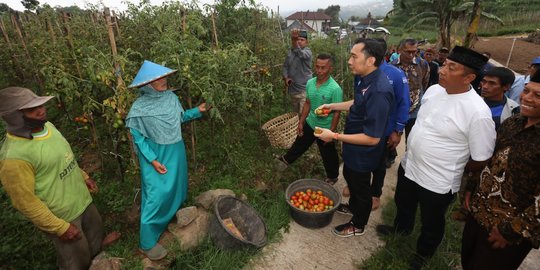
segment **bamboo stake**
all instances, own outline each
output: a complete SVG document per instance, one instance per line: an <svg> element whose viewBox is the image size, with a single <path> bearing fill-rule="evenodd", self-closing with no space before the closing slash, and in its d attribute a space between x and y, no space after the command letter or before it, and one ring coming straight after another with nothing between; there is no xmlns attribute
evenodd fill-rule
<svg viewBox="0 0 540 270"><path fill-rule="evenodd" d="M69 26L69 17L67 13L63 11L62 10L62 15L64 26L64 28L66 32L67 42L68 40L68 46L71 51L72 58L74 59L77 72L79 78L82 78L82 74L80 66L77 57L76 57L74 45L73 38L70 27Z"/></svg>
<svg viewBox="0 0 540 270"><path fill-rule="evenodd" d="M17 74L24 82L24 74L21 69L15 55L15 52L10 41L9 36L5 27L5 25L2 17L0 17L0 29L3 35L5 41L8 47L13 63L16 75Z"/></svg>
<svg viewBox="0 0 540 270"><path fill-rule="evenodd" d="M219 49L219 44L218 40L216 24L215 19L215 12L213 9L211 19L212 19L213 33L215 44L215 49Z"/></svg>
<svg viewBox="0 0 540 270"><path fill-rule="evenodd" d="M52 23L50 22L49 18L46 18L46 23L49 34L53 42L53 45L56 45L56 37L52 27Z"/></svg>
<svg viewBox="0 0 540 270"><path fill-rule="evenodd" d="M37 67L34 64L32 57L31 57L26 44L25 40L24 40L21 28L17 18L15 14L11 13L11 19L16 31L18 36L20 40L26 56L30 62L31 66L34 71L34 78L38 85L41 93L44 89L44 85L43 82L40 77L38 72L35 68Z"/></svg>
<svg viewBox="0 0 540 270"><path fill-rule="evenodd" d="M115 75L117 79L116 91L122 91L126 89L125 84L121 76L121 69L120 65L116 59L117 57L117 49L115 37L113 27L111 20L110 12L109 8L105 8L104 11L105 21L107 25L108 31L109 40L114 63L115 71ZM129 143L131 160L137 170L139 167L137 161L137 157L135 153L133 136L127 131L127 135ZM126 104L119 103L116 108L117 112L125 116L126 110ZM117 159L120 167L120 172L123 180L123 172L121 159ZM116 150L119 151L119 149Z"/></svg>
<svg viewBox="0 0 540 270"><path fill-rule="evenodd" d="M113 9L112 14L112 20L115 27L117 39L120 40L121 38L120 27L119 29L118 20L115 12Z"/></svg>
<svg viewBox="0 0 540 270"><path fill-rule="evenodd" d="M191 136L192 156L193 162L196 166L197 162L196 155L196 139L195 141L196 133L196 126L195 124L192 120L190 123L191 131L192 129ZM187 16L186 12L183 8L181 11L182 23L182 31L184 35L187 35ZM192 100L190 92L189 83L186 87L186 88L188 107L192 109ZM177 62L179 66L179 61L177 58Z"/></svg>

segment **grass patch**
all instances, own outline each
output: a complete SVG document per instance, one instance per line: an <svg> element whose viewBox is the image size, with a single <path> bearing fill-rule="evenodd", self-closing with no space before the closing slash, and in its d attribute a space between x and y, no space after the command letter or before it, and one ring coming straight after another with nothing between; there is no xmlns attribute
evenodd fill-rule
<svg viewBox="0 0 540 270"><path fill-rule="evenodd" d="M380 248L359 266L359 269L388 270L404 270L408 269L408 260L411 259L416 249L416 241L420 233L419 214L418 214L414 231L410 236L396 235L391 235L383 237L386 242L385 246ZM450 214L451 210L460 206L456 199L446 217L446 222L445 235L442 242L434 256L423 269L444 270L457 269L461 263L460 258L461 240L463 224L456 222L450 218ZM393 200L385 206L383 210L383 219L386 224L392 224L395 214L396 208Z"/></svg>

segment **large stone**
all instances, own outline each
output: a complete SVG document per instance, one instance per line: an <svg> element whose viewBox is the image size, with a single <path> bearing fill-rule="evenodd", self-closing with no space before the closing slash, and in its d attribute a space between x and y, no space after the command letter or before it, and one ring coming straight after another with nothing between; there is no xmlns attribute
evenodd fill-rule
<svg viewBox="0 0 540 270"><path fill-rule="evenodd" d="M192 222L198 215L197 207L193 206L183 208L176 212L177 224L178 226L182 227L186 226Z"/></svg>
<svg viewBox="0 0 540 270"><path fill-rule="evenodd" d="M168 229L176 238L180 243L180 250L186 250L191 249L197 247L201 242L208 234L209 220L209 215L207 211L197 208L198 215L193 221L186 226L180 227L178 224L172 223L169 224Z"/></svg>
<svg viewBox="0 0 540 270"><path fill-rule="evenodd" d="M121 262L122 258L114 257L108 257L108 256L105 252L101 252L94 258L90 267L89 270L120 270L121 268Z"/></svg>
<svg viewBox="0 0 540 270"><path fill-rule="evenodd" d="M235 196L235 194L232 190L226 189L217 189L213 190L210 190L203 193L196 197L196 204L202 207L207 210L208 210L212 207L219 196Z"/></svg>

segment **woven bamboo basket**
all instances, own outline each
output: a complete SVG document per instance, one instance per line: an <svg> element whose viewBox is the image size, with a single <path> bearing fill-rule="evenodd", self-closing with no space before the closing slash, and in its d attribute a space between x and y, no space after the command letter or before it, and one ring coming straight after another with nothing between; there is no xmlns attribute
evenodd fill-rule
<svg viewBox="0 0 540 270"><path fill-rule="evenodd" d="M290 112L285 114L284 114L270 120L263 125L262 128L269 140L272 147L284 149L289 149L292 145L296 138L297 134L297 129L299 121L297 113Z"/></svg>

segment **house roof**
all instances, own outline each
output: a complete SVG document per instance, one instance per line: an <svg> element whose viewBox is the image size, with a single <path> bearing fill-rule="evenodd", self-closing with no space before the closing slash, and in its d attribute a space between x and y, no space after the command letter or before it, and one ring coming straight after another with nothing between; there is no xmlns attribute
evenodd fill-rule
<svg viewBox="0 0 540 270"><path fill-rule="evenodd" d="M314 29L305 23L298 20L296 20L290 25L285 29L289 30L295 29L306 30L309 32L315 32L315 29Z"/></svg>
<svg viewBox="0 0 540 270"><path fill-rule="evenodd" d="M374 26L379 26L380 24L376 19L370 18L366 18L362 19L359 23L359 25Z"/></svg>
<svg viewBox="0 0 540 270"><path fill-rule="evenodd" d="M332 18L322 12L312 12L308 11L306 12L300 11L302 12L297 12L285 18L287 20L331 20Z"/></svg>

